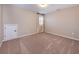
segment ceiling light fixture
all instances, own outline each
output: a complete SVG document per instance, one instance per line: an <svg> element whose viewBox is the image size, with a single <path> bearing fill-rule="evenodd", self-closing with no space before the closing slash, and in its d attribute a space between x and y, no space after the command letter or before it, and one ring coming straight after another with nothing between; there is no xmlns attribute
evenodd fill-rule
<svg viewBox="0 0 79 59"><path fill-rule="evenodd" d="M44 8L48 6L47 4L39 4L40 7Z"/></svg>

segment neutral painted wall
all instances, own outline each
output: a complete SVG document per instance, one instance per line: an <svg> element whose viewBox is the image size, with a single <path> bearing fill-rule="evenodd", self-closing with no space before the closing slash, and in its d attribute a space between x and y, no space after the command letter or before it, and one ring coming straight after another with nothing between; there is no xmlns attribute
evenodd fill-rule
<svg viewBox="0 0 79 59"><path fill-rule="evenodd" d="M29 10L23 8L12 6L14 5L4 5L3 8L3 16L4 24L17 24L18 26L18 36L28 35L36 33L36 26L37 14Z"/></svg>
<svg viewBox="0 0 79 59"><path fill-rule="evenodd" d="M1 4L0 7L0 43L2 38L1 35L1 31L2 33L1 28L2 28L1 25Z"/></svg>
<svg viewBox="0 0 79 59"><path fill-rule="evenodd" d="M3 28L2 17L2 5L0 5L0 47L3 39Z"/></svg>
<svg viewBox="0 0 79 59"><path fill-rule="evenodd" d="M55 34L68 37L75 38L79 39L79 6L75 6L77 7L73 7L67 8L53 12L49 13L46 15L45 16L45 32L52 33L50 34Z"/></svg>

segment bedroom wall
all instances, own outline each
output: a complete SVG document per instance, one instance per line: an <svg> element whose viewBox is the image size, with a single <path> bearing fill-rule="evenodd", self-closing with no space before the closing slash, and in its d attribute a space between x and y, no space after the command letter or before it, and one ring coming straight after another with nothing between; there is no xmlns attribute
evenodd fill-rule
<svg viewBox="0 0 79 59"><path fill-rule="evenodd" d="M3 20L4 24L17 24L18 26L18 36L21 36L28 35L36 33L36 26L37 18L37 14L29 10L23 8L12 6L14 5L4 5L3 8Z"/></svg>
<svg viewBox="0 0 79 59"><path fill-rule="evenodd" d="M45 32L58 35L66 37L71 38L78 40L79 40L79 6L75 6L75 7L66 8L61 10L58 10L54 12L49 13L45 15Z"/></svg>
<svg viewBox="0 0 79 59"><path fill-rule="evenodd" d="M0 5L0 46L1 46L3 38L3 26L2 15L2 5Z"/></svg>

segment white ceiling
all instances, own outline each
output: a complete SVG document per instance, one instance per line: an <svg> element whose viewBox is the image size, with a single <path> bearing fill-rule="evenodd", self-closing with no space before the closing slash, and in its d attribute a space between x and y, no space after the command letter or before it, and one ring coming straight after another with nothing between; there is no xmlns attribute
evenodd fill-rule
<svg viewBox="0 0 79 59"><path fill-rule="evenodd" d="M44 8L39 7L37 4L17 4L13 6L17 6L20 7L31 10L32 11L37 12L43 14L44 14L56 11L56 10L60 10L61 9L70 7L77 6L77 4L48 4L48 7Z"/></svg>

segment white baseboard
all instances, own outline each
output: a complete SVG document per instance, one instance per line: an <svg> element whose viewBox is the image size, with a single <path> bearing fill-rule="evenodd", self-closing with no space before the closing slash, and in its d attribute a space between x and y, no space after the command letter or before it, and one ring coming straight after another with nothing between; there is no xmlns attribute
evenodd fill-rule
<svg viewBox="0 0 79 59"><path fill-rule="evenodd" d="M37 33L33 33L31 34L25 35L27 34L19 36L16 38L21 38L27 36L33 35Z"/></svg>
<svg viewBox="0 0 79 59"><path fill-rule="evenodd" d="M9 39L9 40L8 39L4 39L3 42L7 41L12 40L20 38L27 36L33 35L37 33L33 33L31 34L27 34L29 35L24 34L26 35L17 36L17 37L13 39Z"/></svg>
<svg viewBox="0 0 79 59"><path fill-rule="evenodd" d="M47 33L59 36L67 38L74 40L75 40L79 41L79 39L78 38L74 38L69 36L57 34L55 33L45 32Z"/></svg>
<svg viewBox="0 0 79 59"><path fill-rule="evenodd" d="M79 41L79 39L77 38L70 37L65 35L60 35L55 33L45 32L47 33L59 36L71 39ZM27 34L16 37L18 38L10 39L11 40L15 40L13 39L21 38L27 36L34 35L32 34L36 34L38 33L34 33L30 34L26 35ZM10 40L5 39L7 40L3 40L3 42L8 41ZM0 46L1 48L2 43L1 41Z"/></svg>

